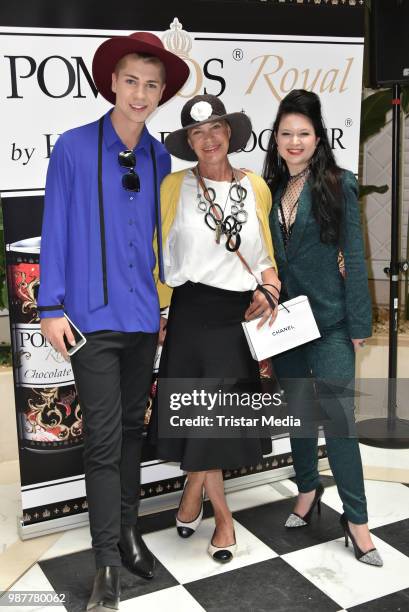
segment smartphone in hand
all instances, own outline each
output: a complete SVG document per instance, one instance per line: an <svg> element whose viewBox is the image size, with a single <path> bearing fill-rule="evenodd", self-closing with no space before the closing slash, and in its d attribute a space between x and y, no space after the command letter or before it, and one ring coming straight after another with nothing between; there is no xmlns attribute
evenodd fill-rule
<svg viewBox="0 0 409 612"><path fill-rule="evenodd" d="M84 346L87 340L84 336L65 313L63 313L69 324L75 340L75 345L71 345L68 341L64 334L64 341L67 351L67 352L70 357L73 355Z"/></svg>

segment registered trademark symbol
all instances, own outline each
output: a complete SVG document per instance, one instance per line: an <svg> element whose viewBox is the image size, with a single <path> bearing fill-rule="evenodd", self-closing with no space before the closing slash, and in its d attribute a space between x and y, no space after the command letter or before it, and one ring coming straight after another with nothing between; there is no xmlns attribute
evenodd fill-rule
<svg viewBox="0 0 409 612"><path fill-rule="evenodd" d="M234 49L232 54L234 59L237 61L241 61L242 60L244 55L242 49L238 48Z"/></svg>
<svg viewBox="0 0 409 612"><path fill-rule="evenodd" d="M347 127L351 127L353 124L353 120L351 118L347 118L345 121L345 126Z"/></svg>

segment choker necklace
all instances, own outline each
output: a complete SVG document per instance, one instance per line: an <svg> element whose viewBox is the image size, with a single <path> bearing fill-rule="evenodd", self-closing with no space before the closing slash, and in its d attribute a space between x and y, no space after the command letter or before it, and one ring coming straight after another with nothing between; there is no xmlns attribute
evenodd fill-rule
<svg viewBox="0 0 409 612"><path fill-rule="evenodd" d="M226 235L226 241L225 246L228 251L233 252L239 249L241 242L240 234L242 227L247 221L248 217L248 213L244 208L244 202L247 195L247 190L240 184L235 171L232 167L232 173L231 184L227 194L226 200L223 209L216 201L216 192L212 187L208 187L196 166L193 170L197 183L197 203L198 211L204 214L204 220L207 226L213 231L215 231L215 240L218 245L222 235ZM226 208L229 198L231 202L230 213L225 217Z"/></svg>
<svg viewBox="0 0 409 612"><path fill-rule="evenodd" d="M289 183L290 181L292 182L302 177L306 176L309 172L310 169L309 164L308 166L298 173L289 177Z"/></svg>

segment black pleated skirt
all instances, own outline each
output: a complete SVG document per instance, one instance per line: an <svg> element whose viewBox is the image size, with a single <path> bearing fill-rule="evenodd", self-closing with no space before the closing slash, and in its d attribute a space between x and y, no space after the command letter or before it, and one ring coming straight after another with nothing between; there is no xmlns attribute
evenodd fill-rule
<svg viewBox="0 0 409 612"><path fill-rule="evenodd" d="M197 283L188 282L174 289L169 314L166 337L159 366L158 387L159 395L161 380L168 378L236 379L259 382L260 378L258 363L252 357L241 324L251 299L252 292L237 292L220 289ZM216 469L234 469L258 464L263 455L271 453L271 438L241 437L224 439L188 437L180 438L158 438L158 404L154 405L150 428L150 437L156 444L157 457L166 460L180 462L182 470L197 471Z"/></svg>

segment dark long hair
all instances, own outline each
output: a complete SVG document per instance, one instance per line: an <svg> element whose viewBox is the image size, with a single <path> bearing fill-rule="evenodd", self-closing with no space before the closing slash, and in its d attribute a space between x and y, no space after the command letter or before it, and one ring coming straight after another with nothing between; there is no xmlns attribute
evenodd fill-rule
<svg viewBox="0 0 409 612"><path fill-rule="evenodd" d="M329 143L322 116L320 99L315 93L300 89L291 91L281 102L274 122L263 169L263 176L269 186L273 196L279 186L286 185L289 178L288 168L285 162L278 153L276 138L281 120L285 115L294 114L303 115L310 120L314 128L315 134L320 139L310 162L310 172L309 179L312 195L312 208L314 216L320 227L320 238L323 243L338 244L341 239L341 226L343 214L343 196L341 179L342 171L337 165Z"/></svg>

